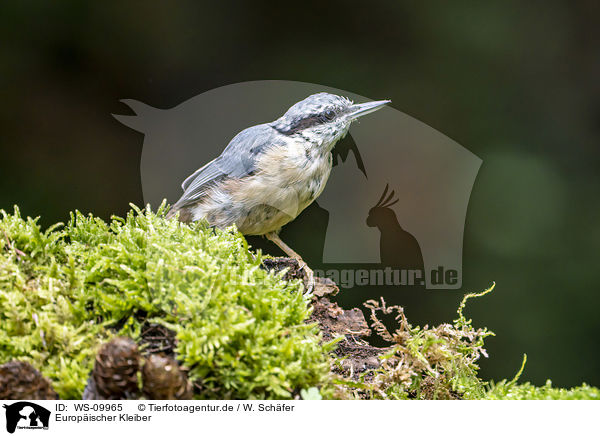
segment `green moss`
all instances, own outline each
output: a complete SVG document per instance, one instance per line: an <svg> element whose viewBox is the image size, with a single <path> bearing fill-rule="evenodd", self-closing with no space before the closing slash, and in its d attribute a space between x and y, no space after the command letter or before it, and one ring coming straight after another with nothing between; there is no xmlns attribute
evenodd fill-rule
<svg viewBox="0 0 600 436"><path fill-rule="evenodd" d="M490 389L482 399L501 400L600 400L600 389L583 384L582 386L569 389L559 388L552 387L552 383L549 379L544 386L538 387L534 386L529 383L519 384L511 384L504 381L497 384L491 384Z"/></svg>
<svg viewBox="0 0 600 436"><path fill-rule="evenodd" d="M579 387L575 387L570 389L558 388L553 387L551 380L547 380L545 385L540 387L533 386L529 383L517 384L517 382L523 372L528 357L524 355L522 366L516 375L511 381L503 380L498 383L490 382L487 386L486 392L482 395L475 396L476 399L500 400L600 400L600 390L585 384Z"/></svg>
<svg viewBox="0 0 600 436"><path fill-rule="evenodd" d="M249 253L245 239L235 230L211 230L202 224L184 225L174 220L165 220L163 207L156 213L135 209L124 219L114 217L110 223L76 212L66 226L56 226L42 233L35 220L21 218L17 207L12 215L0 211L0 364L12 359L27 360L50 378L61 398L81 398L99 344L117 334L138 338L143 321L159 322L176 331L179 341L178 356L190 370L190 376L200 388L200 398L289 398L303 389L326 384L329 378L328 345L321 344L317 326L303 323L310 313L308 297L303 295L299 282L286 282L260 268L262 255Z"/></svg>
<svg viewBox="0 0 600 436"><path fill-rule="evenodd" d="M484 339L494 334L485 328L475 329L472 325L472 321L464 316L463 310L468 299L485 295L493 290L494 285L482 293L465 295L457 311L459 317L451 324L446 323L433 327L412 326L406 318L402 306L387 306L383 300L379 302L370 299L365 305L371 312L372 325L378 335L392 344L388 352L380 356L381 368L362 374L359 384L353 383L352 387L358 389L362 397L378 399L454 399L469 396L482 396L485 391L485 383L477 377L477 362L482 355L487 356L484 346ZM395 313L398 326L393 333L381 322L378 315Z"/></svg>
<svg viewBox="0 0 600 436"><path fill-rule="evenodd" d="M466 294L457 310L458 318L451 324L447 323L432 327L413 327L407 320L400 306L386 306L385 302L369 301L365 304L370 310L372 325L378 335L392 344L388 352L380 356L381 367L376 370L364 373L357 381L343 379L337 382L347 388L346 395L362 398L383 399L600 399L600 390L586 385L570 389L553 388L549 380L543 387L535 387L529 383L517 384L526 364L526 355L519 371L511 381L504 380L498 383L487 382L479 378L477 361L483 356L488 357L484 347L484 339L495 334L484 328L474 328L471 319L467 319L463 313L468 299L485 296L494 289L494 285L480 293ZM395 313L398 326L393 333L379 320L380 313L387 314Z"/></svg>
<svg viewBox="0 0 600 436"><path fill-rule="evenodd" d="M262 253L251 253L243 236L234 230L211 230L201 223L187 225L164 219L165 206L156 213L135 208L124 218L114 218L109 222L75 212L67 225L58 224L43 232L35 220L22 218L17 207L12 215L0 210L0 364L16 358L29 362L50 379L62 399L81 398L99 345L117 334L139 339L143 322L157 322L175 331L179 340L177 352L197 388L197 398L329 398L436 399L455 398L478 399L600 399L600 390L586 385L568 390L552 387L550 382L541 387L516 383L524 368L510 381L486 382L478 378L478 360L485 355L484 339L494 334L484 328L475 328L462 312L468 299L491 293L467 294L458 309L458 317L453 323L422 327L410 325L400 306L387 307L384 302L367 301L375 331L392 344L388 352L381 356L381 368L363 373L358 379L331 375L329 356L335 342L323 344L316 324L305 324L311 311L309 298L298 281L286 281L261 269ZM378 320L378 313L397 314L398 328L392 333Z"/></svg>

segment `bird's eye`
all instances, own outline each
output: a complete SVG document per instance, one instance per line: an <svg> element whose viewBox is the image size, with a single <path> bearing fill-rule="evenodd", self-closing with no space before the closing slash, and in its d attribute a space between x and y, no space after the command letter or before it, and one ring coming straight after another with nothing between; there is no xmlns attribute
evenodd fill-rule
<svg viewBox="0 0 600 436"><path fill-rule="evenodd" d="M334 118L335 114L336 113L332 110L327 110L324 115L328 120L332 120Z"/></svg>

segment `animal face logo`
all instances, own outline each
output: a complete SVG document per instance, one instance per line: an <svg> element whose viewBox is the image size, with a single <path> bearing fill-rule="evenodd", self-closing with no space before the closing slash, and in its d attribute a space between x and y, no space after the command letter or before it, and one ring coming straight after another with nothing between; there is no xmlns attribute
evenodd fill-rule
<svg viewBox="0 0 600 436"><path fill-rule="evenodd" d="M48 429L51 412L43 407L31 402L21 401L8 405L4 405L6 418L6 429L8 433L14 433L16 429Z"/></svg>
<svg viewBox="0 0 600 436"><path fill-rule="evenodd" d="M419 277L423 277L424 265L420 247L416 238L410 233L404 230L399 223L396 213L391 207L400 201L398 198L394 199L395 191L393 191L386 197L388 190L388 184L376 205L370 209L366 224L370 227L377 227L381 233L380 240L380 257L381 263L385 266L391 266L406 270L410 270L419 272Z"/></svg>
<svg viewBox="0 0 600 436"><path fill-rule="evenodd" d="M391 208L394 204L398 203L399 199L394 199L395 190L393 191L385 198L389 185L386 185L385 189L379 200L375 206L369 210L369 215L367 219L367 225L370 227L379 227L386 221L388 221L394 213Z"/></svg>
<svg viewBox="0 0 600 436"><path fill-rule="evenodd" d="M463 233L470 194L481 164L477 156L436 130L396 109L402 102L395 102L351 125L348 135L335 146L332 157L333 167L326 186L318 199L282 230L282 238L299 253L317 273L342 270L378 271L388 268L413 271L415 282L429 289L457 289L461 287ZM181 182L199 168L219 155L235 135L248 127L276 120L294 104L312 94L323 92L344 96L356 102L369 101L366 97L343 90L307 83L287 81L256 81L230 85L205 92L169 109L158 109L134 100L122 100L134 111L135 115L114 115L118 121L144 134L141 168L142 185L145 202L156 208L165 197L171 205L181 196ZM263 244L262 240L250 240L251 245L260 247L268 253L274 248ZM272 207L293 202L280 200L285 196L271 198Z"/></svg>

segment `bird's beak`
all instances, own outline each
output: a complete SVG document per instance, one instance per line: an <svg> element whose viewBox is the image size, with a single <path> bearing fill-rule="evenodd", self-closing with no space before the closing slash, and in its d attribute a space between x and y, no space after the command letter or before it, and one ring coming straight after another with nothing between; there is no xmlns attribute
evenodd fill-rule
<svg viewBox="0 0 600 436"><path fill-rule="evenodd" d="M373 112L381 108L385 105L391 102L391 100L383 100L379 101L376 101L359 104L355 104L349 107L347 116L352 120L354 120L362 116Z"/></svg>

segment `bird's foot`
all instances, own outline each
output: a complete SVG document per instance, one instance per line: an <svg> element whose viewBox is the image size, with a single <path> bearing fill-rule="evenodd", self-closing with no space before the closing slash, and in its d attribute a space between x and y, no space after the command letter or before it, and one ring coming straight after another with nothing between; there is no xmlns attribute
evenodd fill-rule
<svg viewBox="0 0 600 436"><path fill-rule="evenodd" d="M301 258L297 259L299 266L299 270L304 271L306 277L304 281L305 288L307 293L311 293L315 287L315 279L313 271Z"/></svg>
<svg viewBox="0 0 600 436"><path fill-rule="evenodd" d="M266 234L265 233L265 237L274 243L291 258L295 259L299 264L298 270L303 270L306 275L305 286L307 293L312 292L315 286L314 272L308 266L298 253L297 253L281 240L281 239L276 232L271 232Z"/></svg>

